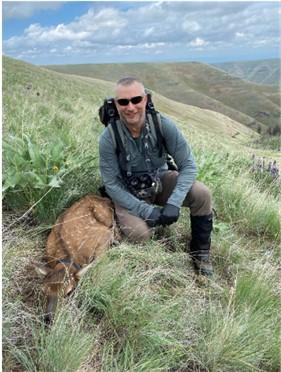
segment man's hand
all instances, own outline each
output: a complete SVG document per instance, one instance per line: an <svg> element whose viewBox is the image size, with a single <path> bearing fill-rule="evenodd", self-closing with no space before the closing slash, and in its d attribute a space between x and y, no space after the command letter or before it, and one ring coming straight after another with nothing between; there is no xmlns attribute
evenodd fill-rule
<svg viewBox="0 0 281 372"><path fill-rule="evenodd" d="M161 216L160 219L160 224L162 224L164 226L169 225L177 221L179 217L180 213L180 208L170 204L166 204L162 210Z"/></svg>
<svg viewBox="0 0 281 372"><path fill-rule="evenodd" d="M150 227L154 227L160 224L161 210L159 207L154 207L152 212L151 214L146 221L147 225Z"/></svg>

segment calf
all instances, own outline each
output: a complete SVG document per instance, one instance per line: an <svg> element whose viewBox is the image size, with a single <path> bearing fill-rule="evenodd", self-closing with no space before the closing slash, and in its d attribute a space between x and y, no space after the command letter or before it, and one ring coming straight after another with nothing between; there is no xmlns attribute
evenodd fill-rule
<svg viewBox="0 0 281 372"><path fill-rule="evenodd" d="M60 216L53 227L51 232L48 237L46 248L46 259L49 266L34 264L37 272L45 276L44 283L44 291L47 297L47 306L45 318L46 323L50 323L53 317L59 295L66 295L74 289L79 279L87 270L90 266L89 264L102 255L108 248L113 241L116 234L113 205L109 199L100 197L95 195L87 195L75 203Z"/></svg>

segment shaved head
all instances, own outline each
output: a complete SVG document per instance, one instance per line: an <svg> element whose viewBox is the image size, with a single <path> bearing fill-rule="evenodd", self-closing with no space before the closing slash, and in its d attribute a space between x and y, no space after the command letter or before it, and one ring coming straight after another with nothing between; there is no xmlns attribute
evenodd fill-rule
<svg viewBox="0 0 281 372"><path fill-rule="evenodd" d="M122 86L123 87L128 87L132 85L136 84L141 88L142 94L145 94L145 89L143 83L138 79L134 77L128 76L129 77L124 77L118 80L116 84L115 89L116 96L118 96L118 94L117 94L119 89L118 88Z"/></svg>

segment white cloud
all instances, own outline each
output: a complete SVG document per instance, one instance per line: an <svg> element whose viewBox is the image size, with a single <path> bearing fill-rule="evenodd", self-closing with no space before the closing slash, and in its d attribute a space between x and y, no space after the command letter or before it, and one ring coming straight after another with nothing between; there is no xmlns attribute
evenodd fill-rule
<svg viewBox="0 0 281 372"><path fill-rule="evenodd" d="M47 10L56 10L60 8L63 4L63 2L57 1L50 2L46 1L36 2L30 2L26 1L22 2L4 1L3 4L3 16L7 19L23 19L28 18L40 11Z"/></svg>
<svg viewBox="0 0 281 372"><path fill-rule="evenodd" d="M145 43L141 45L141 47L149 49L153 49L159 47L161 47L165 45L165 43L161 42L157 42L159 43Z"/></svg>
<svg viewBox="0 0 281 372"><path fill-rule="evenodd" d="M209 43L204 40L200 38L197 38L193 40L190 43L190 45L196 47L200 47L208 45L208 44Z"/></svg>
<svg viewBox="0 0 281 372"><path fill-rule="evenodd" d="M39 36L39 40L43 42L52 42L67 41L71 41L87 39L88 36L89 38L90 33L81 30L80 32L76 32L72 30L63 24L60 24L54 28L43 30Z"/></svg>
<svg viewBox="0 0 281 372"><path fill-rule="evenodd" d="M184 31L191 32L191 33L199 31L201 28L201 27L197 21L184 20L182 24L182 27Z"/></svg>

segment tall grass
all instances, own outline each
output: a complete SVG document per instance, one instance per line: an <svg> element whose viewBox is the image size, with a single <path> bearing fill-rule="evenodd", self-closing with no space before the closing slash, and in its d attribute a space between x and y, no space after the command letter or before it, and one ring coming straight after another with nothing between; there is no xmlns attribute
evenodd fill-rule
<svg viewBox="0 0 281 372"><path fill-rule="evenodd" d="M200 314L199 306L201 301L198 297L195 286L187 269L186 259L182 253L174 254L167 253L159 244L155 243L140 248L137 252L133 247L124 245L111 251L109 255L100 262L81 285L78 296L81 303L91 317L89 321L93 322L100 321L104 329L108 340L102 354L102 360L103 370L156 370L172 368L180 362L193 340L196 319L193 315L197 310Z"/></svg>
<svg viewBox="0 0 281 372"><path fill-rule="evenodd" d="M223 187L216 189L220 194L220 200L217 200L217 204L226 219L238 226L241 231L247 234L252 234L269 238L280 242L281 220L280 210L276 206L276 200L269 195L264 193L259 193L257 189L250 184L249 181L240 177L235 181L231 183L228 179Z"/></svg>
<svg viewBox="0 0 281 372"><path fill-rule="evenodd" d="M51 331L41 324L35 328L33 323L30 324L32 331L32 339L33 343L32 347L24 344L13 349L12 352L17 361L21 364L25 371L53 371L57 372L62 371L74 372L78 370L86 360L92 349L95 339L92 329L91 333L85 331L85 327L82 327L83 323L77 314L73 315L68 311L66 305L62 311L58 312L55 322L52 327Z"/></svg>
<svg viewBox="0 0 281 372"><path fill-rule="evenodd" d="M169 253L156 243L137 250L132 247L123 245L111 251L109 255L100 262L80 286L78 295L80 306L85 307L88 314L88 322L99 322L105 333L105 346L102 351L102 370L137 371L188 368L216 371L239 370L243 371L264 370L277 370L280 362L280 299L271 284L276 275L269 265L262 267L258 266L237 274L236 279L230 289L224 290L211 285L199 290L192 278L188 262L183 258L182 253Z"/></svg>
<svg viewBox="0 0 281 372"><path fill-rule="evenodd" d="M198 152L197 157L198 161L199 173L198 178L210 186L214 197L215 207L218 211L220 218L238 228L245 235L255 235L261 237L272 239L280 243L281 241L281 207L280 203L281 199L280 186L280 182L272 182L266 190L263 179L256 178L253 183L253 178L250 172L250 161L241 157L241 155L231 154L219 151L215 152L207 148L204 153Z"/></svg>
<svg viewBox="0 0 281 372"><path fill-rule="evenodd" d="M280 366L280 350L281 346L280 333L280 308L281 302L279 297L273 291L269 273L265 272L265 268L256 267L252 273L245 273L238 276L234 287L232 287L227 295L227 301L226 306L217 306L212 303L208 309L203 315L201 326L203 327L203 338L199 338L198 348L200 349L199 358L204 360L210 370L219 371L225 371L236 370L243 371L266 370L277 371Z"/></svg>

